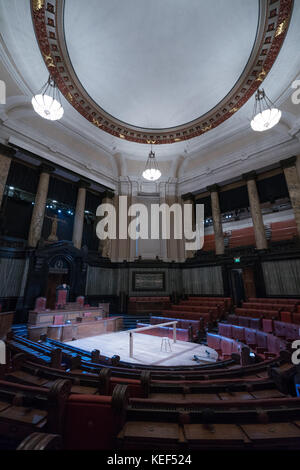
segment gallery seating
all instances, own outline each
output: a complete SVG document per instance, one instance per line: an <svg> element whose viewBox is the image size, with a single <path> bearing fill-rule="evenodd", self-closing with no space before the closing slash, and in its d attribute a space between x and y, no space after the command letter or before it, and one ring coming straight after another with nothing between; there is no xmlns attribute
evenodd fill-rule
<svg viewBox="0 0 300 470"><path fill-rule="evenodd" d="M258 354L265 358L270 357L270 355L279 355L281 351L286 349L286 345L284 341L280 340L280 338L270 333L265 332L260 330L256 330L249 328L235 325L225 324L219 323L219 334L231 338L236 339L240 341L245 341L251 348L255 349Z"/></svg>
<svg viewBox="0 0 300 470"><path fill-rule="evenodd" d="M290 220L281 221L277 222L273 222L269 225L271 225L271 241L274 242L284 240L288 240L293 238L297 236L297 232L296 223L294 219L290 219Z"/></svg>

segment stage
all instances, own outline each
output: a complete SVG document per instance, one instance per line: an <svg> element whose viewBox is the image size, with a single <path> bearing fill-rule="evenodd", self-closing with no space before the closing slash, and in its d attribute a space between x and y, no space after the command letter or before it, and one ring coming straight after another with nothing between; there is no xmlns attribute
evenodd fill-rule
<svg viewBox="0 0 300 470"><path fill-rule="evenodd" d="M216 362L218 355L216 351L204 345L189 342L179 341L174 342L170 338L170 343L172 351L170 352L161 351L162 337L139 333L133 333L133 357L129 357L129 330L118 332L83 338L78 340L67 342L66 344L88 351L98 349L102 355L110 356L119 355L122 361L141 364L165 366L185 366L201 364L207 364ZM194 355L199 356L199 362L193 360Z"/></svg>

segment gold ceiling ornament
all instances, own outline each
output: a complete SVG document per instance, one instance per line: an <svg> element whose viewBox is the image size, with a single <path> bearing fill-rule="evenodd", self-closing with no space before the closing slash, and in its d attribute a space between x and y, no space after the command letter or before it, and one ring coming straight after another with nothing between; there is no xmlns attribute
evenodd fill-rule
<svg viewBox="0 0 300 470"><path fill-rule="evenodd" d="M202 128L202 131L205 132L209 131L212 127L212 124L211 124L207 126Z"/></svg>
<svg viewBox="0 0 300 470"><path fill-rule="evenodd" d="M280 36L283 32L285 32L286 29L288 24L288 20L287 18L281 23L280 23L276 30L275 34L275 38L276 37Z"/></svg>
<svg viewBox="0 0 300 470"><path fill-rule="evenodd" d="M34 11L38 11L42 9L44 6L44 0L32 0L33 5L33 9Z"/></svg>
<svg viewBox="0 0 300 470"><path fill-rule="evenodd" d="M155 144L156 142L156 140L149 140L151 139L147 140L147 143L150 144Z"/></svg>
<svg viewBox="0 0 300 470"><path fill-rule="evenodd" d="M267 73L264 69L264 67L261 72L258 75L256 80L262 82L267 74Z"/></svg>
<svg viewBox="0 0 300 470"><path fill-rule="evenodd" d="M96 119L94 117L92 122L95 126L100 127L103 125Z"/></svg>
<svg viewBox="0 0 300 470"><path fill-rule="evenodd" d="M230 113L234 113L237 112L239 108L238 107L234 107L229 110Z"/></svg>
<svg viewBox="0 0 300 470"><path fill-rule="evenodd" d="M55 65L53 59L53 58L50 53L48 56L47 54L43 53L44 59L45 61L47 66L50 67L54 67L55 69Z"/></svg>
<svg viewBox="0 0 300 470"><path fill-rule="evenodd" d="M68 100L72 102L73 101L73 97L71 93L69 92L68 91L67 98Z"/></svg>

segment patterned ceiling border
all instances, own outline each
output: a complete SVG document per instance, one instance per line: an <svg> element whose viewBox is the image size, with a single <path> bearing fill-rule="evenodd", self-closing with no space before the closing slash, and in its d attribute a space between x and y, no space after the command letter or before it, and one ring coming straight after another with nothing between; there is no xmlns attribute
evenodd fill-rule
<svg viewBox="0 0 300 470"><path fill-rule="evenodd" d="M123 122L106 113L98 104L94 102L84 89L77 77L69 58L65 42L63 22L64 0L31 0L32 18L38 43L46 65L51 75L55 80L62 94L77 111L95 126L119 138L138 143L168 144L190 139L203 134L216 127L229 118L244 105L259 87L269 72L277 57L285 38L293 9L293 0L260 0L260 14L258 30L255 44L246 67L240 78L226 97L216 106L207 113L187 124L167 129L143 129Z"/></svg>

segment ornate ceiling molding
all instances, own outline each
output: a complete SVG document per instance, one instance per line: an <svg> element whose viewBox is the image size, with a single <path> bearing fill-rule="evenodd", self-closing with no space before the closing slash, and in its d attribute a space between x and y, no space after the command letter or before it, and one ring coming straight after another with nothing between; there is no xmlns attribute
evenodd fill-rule
<svg viewBox="0 0 300 470"><path fill-rule="evenodd" d="M225 98L207 113L186 124L166 129L146 129L127 124L106 113L87 93L78 79L69 58L65 41L63 24L64 0L31 0L32 16L37 40L46 65L50 73L55 80L62 94L78 112L95 126L119 138L138 143L168 144L190 139L203 134L216 127L229 118L244 105L259 87L271 69L278 55L286 35L292 12L293 0L260 0L260 15L256 40L247 65L239 79Z"/></svg>

